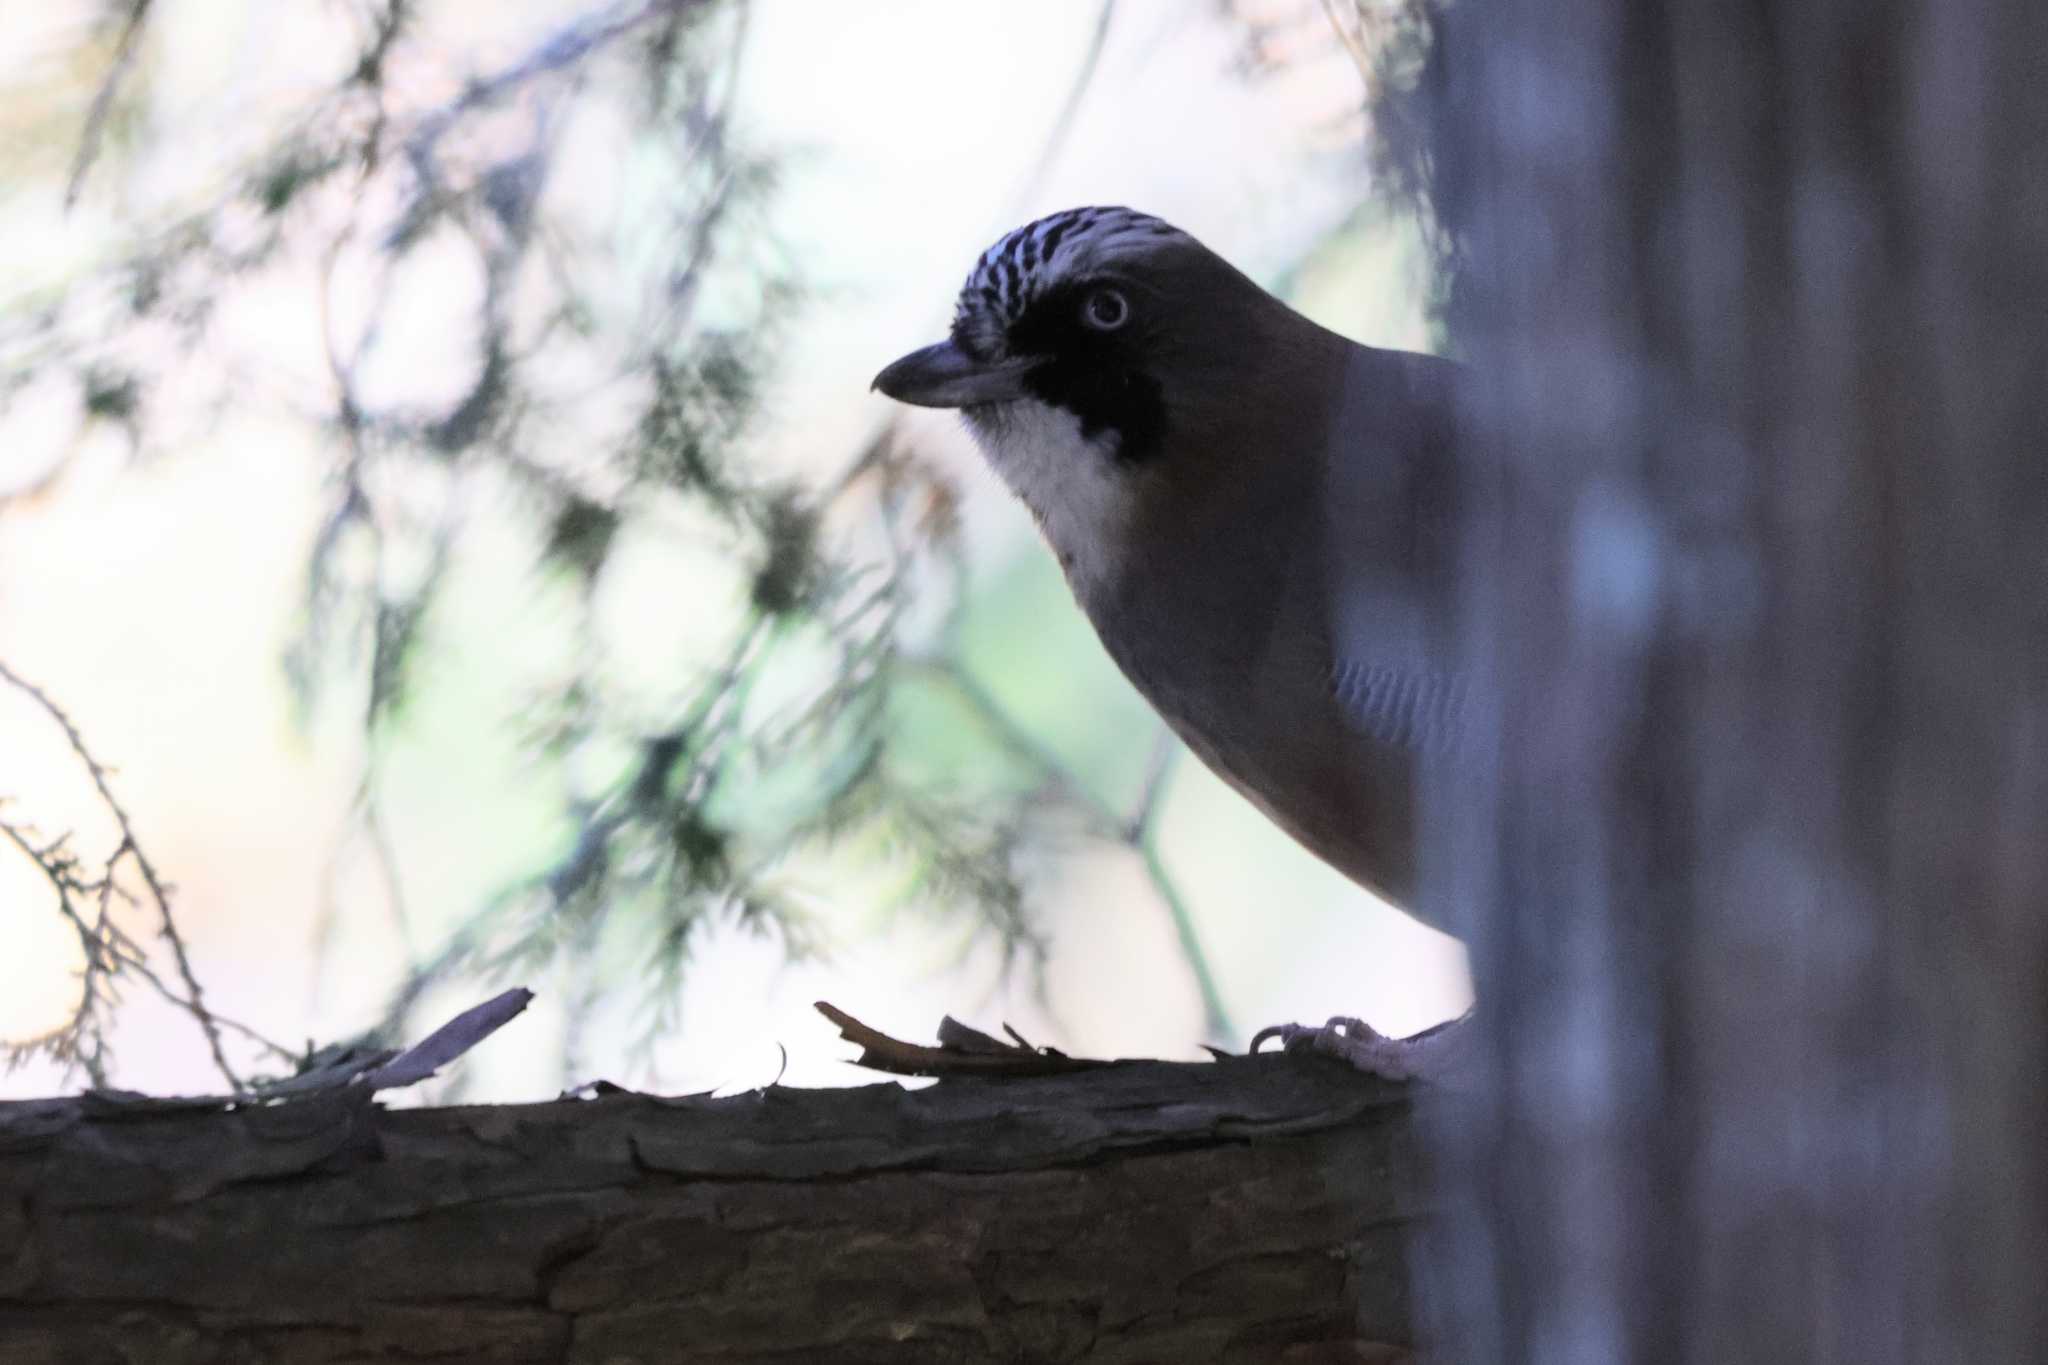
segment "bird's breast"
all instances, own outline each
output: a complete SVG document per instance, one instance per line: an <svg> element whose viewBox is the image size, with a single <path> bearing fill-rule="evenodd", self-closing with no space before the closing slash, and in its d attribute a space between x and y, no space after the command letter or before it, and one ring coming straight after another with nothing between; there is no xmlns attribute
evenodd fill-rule
<svg viewBox="0 0 2048 1365"><path fill-rule="evenodd" d="M1414 888L1414 756L1397 746L1384 744L1355 724L1333 691L1325 635L1281 600L1267 600L1265 612L1227 614L1195 608L1188 592L1162 591L1083 603L1112 657L1134 686L1201 761L1305 847L1361 885L1407 907Z"/></svg>

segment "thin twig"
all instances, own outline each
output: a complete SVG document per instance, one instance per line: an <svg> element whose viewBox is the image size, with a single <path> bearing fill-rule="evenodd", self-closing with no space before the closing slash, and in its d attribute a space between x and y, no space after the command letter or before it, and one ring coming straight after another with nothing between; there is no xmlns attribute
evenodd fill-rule
<svg viewBox="0 0 2048 1365"><path fill-rule="evenodd" d="M950 685L990 728L1007 751L1036 770L1090 819L1093 833L1130 848L1140 856L1148 877L1168 912L1182 954L1196 982L1203 1006L1204 1028L1211 1039L1224 1043L1236 1036L1190 908L1161 853L1157 840L1163 792L1181 746L1163 729L1150 757L1138 804L1130 816L1122 816L1092 791L1063 759L1029 733L956 658L907 658L902 662Z"/></svg>
<svg viewBox="0 0 2048 1365"><path fill-rule="evenodd" d="M1180 749L1171 732L1162 727L1155 739L1137 804L1125 827L1125 841L1135 844L1141 841L1155 820L1167 779Z"/></svg>
<svg viewBox="0 0 2048 1365"><path fill-rule="evenodd" d="M72 896L83 889L68 876L69 858L61 852L62 838L39 850L18 826L0 822L0 833L14 843L50 882L57 898L59 913L75 929L85 964L80 974L81 996L68 1021L35 1037L8 1045L9 1057L17 1059L40 1049L83 1066L94 1087L104 1087L108 1079L104 1066L104 1044L97 1015L103 1003L101 985L120 969L119 952L106 941L104 914L98 925L89 925ZM80 1045L90 1041L90 1051Z"/></svg>
<svg viewBox="0 0 2048 1365"><path fill-rule="evenodd" d="M1194 921L1191 909L1164 861L1154 825L1148 827L1137 848L1149 878L1168 911L1182 953L1196 982L1203 1007L1205 1029L1210 1038L1224 1044L1236 1036Z"/></svg>
<svg viewBox="0 0 2048 1365"><path fill-rule="evenodd" d="M0 662L0 679L32 699L62 730L116 824L121 841L105 863L105 876L110 883L122 858L132 861L146 888L158 918L158 935L168 944L184 994L158 989L193 1018L204 1036L217 1071L239 1092L246 1086L227 1059L221 1037L221 1022L204 1004L204 995L170 906L170 890L140 844L127 811L112 790L108 772L92 754L78 728L47 694ZM245 1026L235 1025L236 1030L261 1038ZM262 1040L281 1055L290 1056L285 1050Z"/></svg>
<svg viewBox="0 0 2048 1365"><path fill-rule="evenodd" d="M1376 27L1367 11L1366 0L1323 0L1323 5L1331 26L1367 84L1369 92L1376 93L1374 65L1367 41L1368 31ZM1343 12L1347 7L1358 22L1356 30L1346 21Z"/></svg>
<svg viewBox="0 0 2048 1365"><path fill-rule="evenodd" d="M1182 750L1174 735L1162 728L1155 743L1139 801L1126 830L1126 841L1140 854L1150 880L1168 911L1182 953L1196 981L1203 1007L1205 1029L1210 1039L1220 1045L1227 1044L1235 1035L1189 905L1165 862L1159 843L1163 791Z"/></svg>
<svg viewBox="0 0 2048 1365"><path fill-rule="evenodd" d="M1103 0L1090 41L1036 162L1019 187L1016 197L1017 214L1029 210L1048 173L1062 151L1072 130L1077 113L1096 76L1106 45L1116 7L1116 0Z"/></svg>
<svg viewBox="0 0 2048 1365"><path fill-rule="evenodd" d="M407 154L426 182L434 181L429 171L434 145L447 130L465 114L497 102L526 82L575 64L589 54L658 17L675 14L704 0L644 0L637 4L614 6L610 17L580 17L553 32L516 61L489 76L471 81L457 98L420 118L407 142Z"/></svg>
<svg viewBox="0 0 2048 1365"><path fill-rule="evenodd" d="M1085 783L1061 757L1021 725L1002 703L956 658L949 656L904 656L900 661L904 667L943 682L960 696L991 731L998 744L1012 756L1042 775L1056 794L1072 803L1087 817L1091 834L1118 842L1128 842L1129 823Z"/></svg>
<svg viewBox="0 0 2048 1365"><path fill-rule="evenodd" d="M67 211L74 205L81 191L84 178L97 158L112 101L134 62L141 30L152 0L133 0L117 43L113 61L91 104L67 184L64 202Z"/></svg>
<svg viewBox="0 0 2048 1365"><path fill-rule="evenodd" d="M122 959L121 969L135 972L165 1000L204 1020L220 1031L235 1034L263 1050L275 1061L296 1065L301 1059L301 1055L277 1043L252 1027L231 1017L195 1008L191 1001L181 996L139 956L127 956Z"/></svg>

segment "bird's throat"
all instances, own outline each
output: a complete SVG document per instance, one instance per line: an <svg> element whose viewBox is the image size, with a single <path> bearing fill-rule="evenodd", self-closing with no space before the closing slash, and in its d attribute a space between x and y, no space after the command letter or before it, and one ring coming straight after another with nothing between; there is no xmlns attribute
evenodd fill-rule
<svg viewBox="0 0 2048 1365"><path fill-rule="evenodd" d="M1118 572L1125 532L1135 511L1134 471L1118 456L1118 434L1110 430L1087 431L1081 418L1071 410L1033 398L965 410L968 426L991 466L1031 512L1077 592L1104 584Z"/></svg>

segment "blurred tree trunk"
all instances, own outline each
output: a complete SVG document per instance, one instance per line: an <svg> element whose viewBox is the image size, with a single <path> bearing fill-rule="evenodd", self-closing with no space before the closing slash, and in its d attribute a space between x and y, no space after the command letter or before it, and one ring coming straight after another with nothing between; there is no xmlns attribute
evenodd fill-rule
<svg viewBox="0 0 2048 1365"><path fill-rule="evenodd" d="M818 1091L770 1089L724 1099L617 1094L548 1104L387 1111L357 1089L229 1111L219 1102L71 1099L0 1105L0 1365L394 1362L891 1362L1361 1362L1393 1360L1410 1333L1404 1247L1412 1214L1407 1095L1331 1063L1269 1056L1205 1064L1123 1063L1065 1076Z"/></svg>
<svg viewBox="0 0 2048 1365"><path fill-rule="evenodd" d="M1472 419L1493 473L1471 559L1472 632L1504 743L1499 785L1460 808L1438 888L1467 906L1491 1083L1480 1097L1438 1109L1447 1206L1423 1288L1444 1359L1466 1362L2048 1361L2048 5L2039 0L1458 0L1441 13L1437 208L1465 249L1452 328L1483 382Z"/></svg>

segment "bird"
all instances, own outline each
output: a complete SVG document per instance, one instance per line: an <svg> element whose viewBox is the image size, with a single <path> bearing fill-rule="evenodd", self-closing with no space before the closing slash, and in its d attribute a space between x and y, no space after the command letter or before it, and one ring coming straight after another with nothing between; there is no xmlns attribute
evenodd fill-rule
<svg viewBox="0 0 2048 1365"><path fill-rule="evenodd" d="M1095 206L1056 212L1012 230L982 253L959 290L949 335L882 368L872 387L901 404L958 410L987 463L1030 512L1109 656L1188 749L1302 846L1368 890L1428 923L1418 899L1419 811L1423 779L1468 746L1472 702L1455 654L1454 568L1461 475L1456 415L1464 368L1448 359L1363 345L1308 320L1182 229L1132 208ZM1320 1026L1276 1025L1252 1041L1337 1057L1369 1073L1404 1079L1444 1071L1464 1030L1442 1026L1408 1038L1392 1038L1343 1015Z"/></svg>

